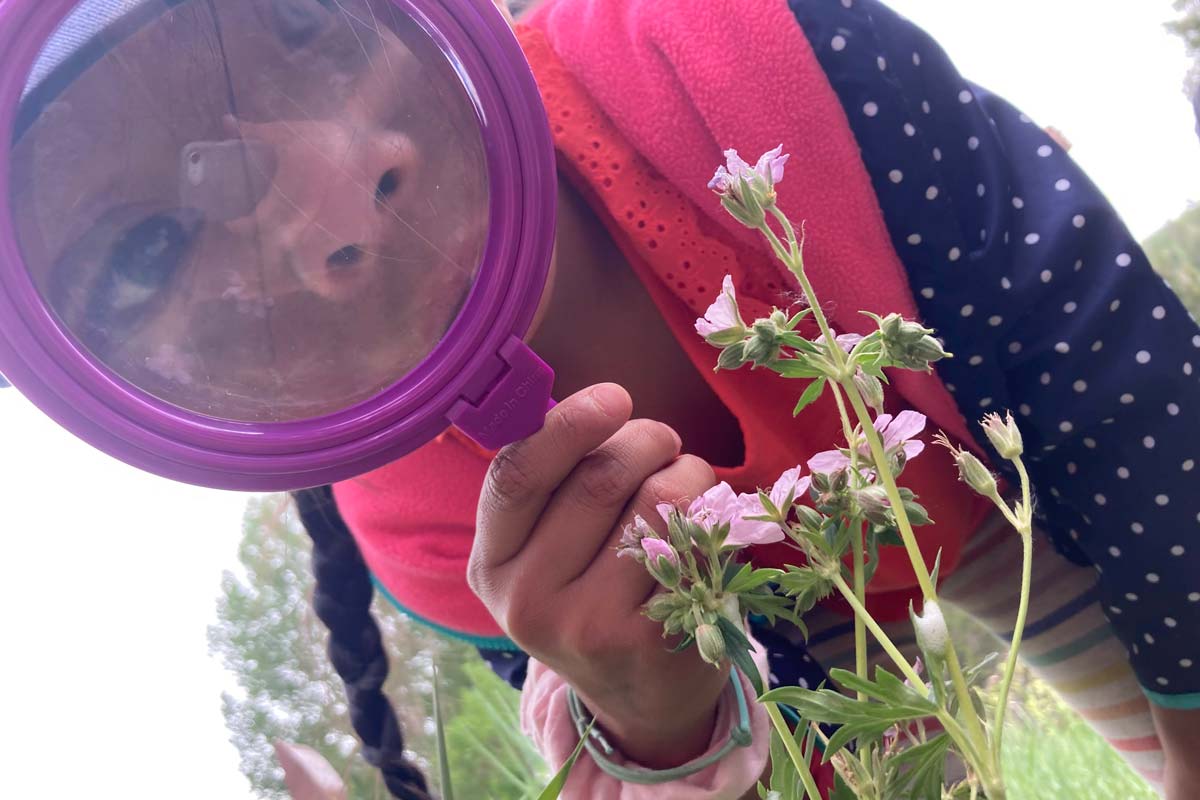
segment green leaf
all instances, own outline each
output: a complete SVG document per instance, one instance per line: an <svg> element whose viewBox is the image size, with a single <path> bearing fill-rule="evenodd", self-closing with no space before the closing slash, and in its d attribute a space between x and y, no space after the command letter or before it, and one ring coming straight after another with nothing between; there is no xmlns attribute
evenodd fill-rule
<svg viewBox="0 0 1200 800"><path fill-rule="evenodd" d="M824 390L827 378L821 377L813 380L800 397L793 411L793 416L797 416L803 409L818 399Z"/></svg>
<svg viewBox="0 0 1200 800"><path fill-rule="evenodd" d="M595 724L594 718L587 728L571 755L535 800L555 800L559 797L569 775L571 769L584 749L585 743Z"/></svg>
<svg viewBox="0 0 1200 800"><path fill-rule="evenodd" d="M889 526L877 526L872 529L876 532L879 544L887 546L904 546L903 540L897 528Z"/></svg>
<svg viewBox="0 0 1200 800"><path fill-rule="evenodd" d="M895 770L894 777L888 786L896 792L895 796L920 800L941 800L947 752L951 742L947 735L942 734L926 742L906 749L889 759L887 763L889 770Z"/></svg>
<svg viewBox="0 0 1200 800"><path fill-rule="evenodd" d="M743 595L742 602L749 613L757 614L767 617L769 625L774 626L777 618L783 618L798 628L806 640L808 636L808 630L806 625L794 612L795 601L789 598L771 594L753 595Z"/></svg>
<svg viewBox="0 0 1200 800"><path fill-rule="evenodd" d="M934 565L931 571L931 582L934 587L937 587L940 568L940 563L943 549L939 548L936 555Z"/></svg>
<svg viewBox="0 0 1200 800"><path fill-rule="evenodd" d="M909 686L881 666L876 666L875 681L859 677L856 673L836 668L830 669L829 676L846 690L859 692L886 705L895 713L906 717L927 716L937 714L938 707L924 695L924 687L917 688Z"/></svg>
<svg viewBox="0 0 1200 800"><path fill-rule="evenodd" d="M442 795L445 800L454 800L454 794L451 781L448 751L446 743L444 719L439 688L439 673L435 664L433 672L433 713L436 732L438 763Z"/></svg>
<svg viewBox="0 0 1200 800"><path fill-rule="evenodd" d="M726 586L724 591L734 594L738 594L752 590L776 580L783 575L782 570L766 568L754 570L751 564L746 564Z"/></svg>
<svg viewBox="0 0 1200 800"><path fill-rule="evenodd" d="M787 326L789 330L794 329L798 323L812 312L811 307L806 307L791 317L788 322Z"/></svg>
<svg viewBox="0 0 1200 800"><path fill-rule="evenodd" d="M858 796L855 793L845 782L839 774L835 774L835 784L834 789L830 796L830 800L858 800Z"/></svg>
<svg viewBox="0 0 1200 800"><path fill-rule="evenodd" d="M823 369L810 363L807 359L802 357L779 360L771 365L771 369L778 373L781 377L790 378L811 378L824 377L826 373ZM785 344L791 344L790 335L785 334L782 338Z"/></svg>
<svg viewBox="0 0 1200 800"><path fill-rule="evenodd" d="M874 700L858 700L829 689L809 690L796 687L785 687L773 690L760 698L762 702L776 702L791 705L802 717L820 722L834 723L840 726L831 738L824 755L825 762L852 740L871 740L879 737L894 724L928 717L936 713L938 707L915 690L907 686L881 668L877 668L875 681L864 680L844 670L830 670L831 677L843 685L846 691L861 691Z"/></svg>
<svg viewBox="0 0 1200 800"><path fill-rule="evenodd" d="M751 644L739 627L725 617L718 617L717 625L725 640L727 653L735 666L749 679L755 690L757 696L762 694L764 689L758 669L751 656L753 649Z"/></svg>

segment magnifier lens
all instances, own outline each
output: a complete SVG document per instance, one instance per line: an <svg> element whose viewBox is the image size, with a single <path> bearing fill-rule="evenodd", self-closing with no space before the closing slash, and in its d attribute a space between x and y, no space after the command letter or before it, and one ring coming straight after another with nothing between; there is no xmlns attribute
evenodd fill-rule
<svg viewBox="0 0 1200 800"><path fill-rule="evenodd" d="M232 421L288 421L325 415L369 399L410 372L432 352L451 326L479 271L489 218L487 170L478 113L457 68L418 26L386 0L200 0L115 3L81 2L44 47L24 95L13 138L11 197L20 252L45 303L80 346L127 382L177 407Z"/></svg>

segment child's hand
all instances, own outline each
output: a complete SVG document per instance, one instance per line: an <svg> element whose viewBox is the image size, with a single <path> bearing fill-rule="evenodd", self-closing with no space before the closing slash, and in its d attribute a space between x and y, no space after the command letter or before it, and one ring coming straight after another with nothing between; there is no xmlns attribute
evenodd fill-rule
<svg viewBox="0 0 1200 800"><path fill-rule="evenodd" d="M693 456L679 456L680 438L667 425L647 420L630 420L632 401L621 387L604 383L573 395L549 413L542 431L501 451L494 460L481 493L476 536L469 568L469 582L510 637L530 654L564 677L573 686L621 753L647 766L660 768L678 765L702 753L710 742L718 698L728 682L728 672L703 663L694 649L672 654L658 624L643 616L641 606L657 588L654 579L634 560L615 558L622 527L637 513L658 524L655 504L697 496L716 482L710 465Z"/></svg>

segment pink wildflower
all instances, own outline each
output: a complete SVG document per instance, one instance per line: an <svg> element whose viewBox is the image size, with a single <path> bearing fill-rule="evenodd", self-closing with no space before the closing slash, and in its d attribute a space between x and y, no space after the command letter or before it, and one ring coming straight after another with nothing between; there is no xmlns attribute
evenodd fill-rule
<svg viewBox="0 0 1200 800"><path fill-rule="evenodd" d="M743 519L736 532L732 528L725 545L736 546L743 546L751 544L765 544L781 541L785 536L779 523L769 521L745 519L747 517L766 516L767 512L756 492L738 495L738 513ZM808 491L812 480L807 476L800 478L801 466L797 466L784 472L768 493L771 502L782 514L786 515L790 506L788 502L789 496L794 500Z"/></svg>
<svg viewBox="0 0 1200 800"><path fill-rule="evenodd" d="M722 291L706 311L704 317L696 320L695 329L699 334L707 339L715 336L721 339L724 344L742 339L746 334L746 326L739 313L732 277L726 274L722 283Z"/></svg>
<svg viewBox="0 0 1200 800"><path fill-rule="evenodd" d="M769 191L784 178L784 166L791 156L782 152L782 144L761 155L753 169L734 149L725 150L726 164L719 167L707 187L720 194L737 193L739 180L743 178L754 188Z"/></svg>
<svg viewBox="0 0 1200 800"><path fill-rule="evenodd" d="M661 559L665 559L673 566L678 567L679 561L678 555L668 543L660 539L652 537L646 537L641 540L641 546L644 551L647 558L652 563L656 563Z"/></svg>
<svg viewBox="0 0 1200 800"><path fill-rule="evenodd" d="M906 410L894 417L890 414L879 414L872 424L881 437L885 451L889 453L902 448L906 461L910 461L922 452L925 446L923 442L914 438L923 431L926 423L926 417L918 412ZM818 453L808 460L808 467L812 472L831 473L849 466L850 462L849 456L840 450L832 450ZM870 450L864 441L860 446L859 453L864 458L870 458Z"/></svg>

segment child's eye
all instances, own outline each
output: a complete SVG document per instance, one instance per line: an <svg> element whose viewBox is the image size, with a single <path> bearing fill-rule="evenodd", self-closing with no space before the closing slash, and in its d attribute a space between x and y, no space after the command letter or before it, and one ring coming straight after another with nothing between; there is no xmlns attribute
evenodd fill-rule
<svg viewBox="0 0 1200 800"><path fill-rule="evenodd" d="M136 224L128 230L115 242L110 251L107 264L112 275L120 282L127 282L140 289L156 292L168 283L181 263L192 237L179 220L164 214L155 214Z"/></svg>
<svg viewBox="0 0 1200 800"><path fill-rule="evenodd" d="M280 40L287 48L292 50L301 48L308 44L318 35L329 16L328 4L319 0L273 0L274 24Z"/></svg>
<svg viewBox="0 0 1200 800"><path fill-rule="evenodd" d="M400 187L402 177L399 168L390 168L383 173L378 180L375 194L377 202L381 204L385 202L393 196Z"/></svg>

